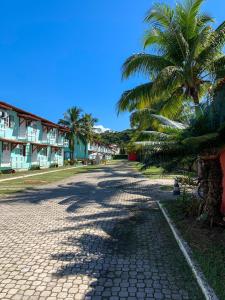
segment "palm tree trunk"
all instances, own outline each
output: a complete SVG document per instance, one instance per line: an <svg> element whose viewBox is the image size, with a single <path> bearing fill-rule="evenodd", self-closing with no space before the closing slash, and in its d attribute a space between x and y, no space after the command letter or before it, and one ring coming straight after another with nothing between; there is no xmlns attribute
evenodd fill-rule
<svg viewBox="0 0 225 300"><path fill-rule="evenodd" d="M215 221L221 218L220 209L222 198L222 172L220 162L218 158L213 159L209 158L203 158L201 165L201 172L203 180L202 183L204 200L201 204L201 208L200 213L207 216L207 219L210 223L211 227Z"/></svg>
<svg viewBox="0 0 225 300"><path fill-rule="evenodd" d="M85 142L85 161L87 164L87 160L88 158L86 156L87 152L86 154L87 150L87 142Z"/></svg>
<svg viewBox="0 0 225 300"><path fill-rule="evenodd" d="M75 151L74 142L74 137L71 137L70 140L70 159L73 160L74 160L74 149Z"/></svg>
<svg viewBox="0 0 225 300"><path fill-rule="evenodd" d="M199 105L200 105L199 101L199 97L198 92L196 89L197 88L193 88L191 92L193 100L194 100L195 108L195 116L197 117L201 115L201 109Z"/></svg>

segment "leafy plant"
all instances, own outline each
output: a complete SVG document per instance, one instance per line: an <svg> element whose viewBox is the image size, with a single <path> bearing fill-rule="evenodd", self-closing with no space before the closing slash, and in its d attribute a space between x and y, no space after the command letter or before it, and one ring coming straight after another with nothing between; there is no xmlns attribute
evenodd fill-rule
<svg viewBox="0 0 225 300"><path fill-rule="evenodd" d="M201 12L201 7L204 0L185 0L181 3L177 3L175 9L164 3L155 4L146 16L145 20L149 27L144 37L144 49L149 49L149 53L146 52L133 55L127 59L123 66L122 76L126 79L136 74L141 74L152 80L136 87L123 93L117 107L119 112L128 110L129 111L146 108L151 109L160 103L159 113L167 117L172 118L180 115L184 103L193 103L197 114L201 113L200 105L201 99L208 91L211 86L212 76L225 73L225 57L222 50L225 42L225 21L215 31L211 26L213 19L209 16Z"/></svg>

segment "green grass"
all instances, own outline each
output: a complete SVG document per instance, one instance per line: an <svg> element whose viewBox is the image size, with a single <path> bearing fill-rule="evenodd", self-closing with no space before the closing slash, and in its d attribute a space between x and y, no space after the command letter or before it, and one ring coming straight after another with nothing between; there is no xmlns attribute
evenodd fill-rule
<svg viewBox="0 0 225 300"><path fill-rule="evenodd" d="M86 166L88 167L83 167L71 169L63 170L58 172L42 174L43 175L37 175L32 177L22 178L4 182L0 182L0 194L12 194L24 191L30 189L34 189L39 186L48 184L62 180L80 173L90 172L97 169L101 168L101 166ZM33 171L32 174L36 172L37 171ZM47 170L51 170L53 169L49 169Z"/></svg>
<svg viewBox="0 0 225 300"><path fill-rule="evenodd" d="M193 252L194 259L197 261L209 283L216 293L220 300L225 299L225 291L224 287L225 275L225 233L224 228L214 227L213 229L209 229L205 224L205 226L201 225L193 218L189 218L185 215L188 208L188 202L179 200L171 202L163 202L163 204L166 208L170 216L181 233L184 239L187 241Z"/></svg>
<svg viewBox="0 0 225 300"><path fill-rule="evenodd" d="M48 172L50 171L64 169L71 168L71 166L62 166L64 167L52 168L47 168L39 170L31 170L17 171L16 173L10 174L0 174L0 180L3 179L16 177L25 175L29 175L41 173Z"/></svg>
<svg viewBox="0 0 225 300"><path fill-rule="evenodd" d="M148 167L147 169L143 169L143 164L141 163L133 163L134 168L141 172L142 174L151 179L158 179L165 178L172 179L179 175L178 174L172 173L166 173L164 169L162 167L152 166Z"/></svg>

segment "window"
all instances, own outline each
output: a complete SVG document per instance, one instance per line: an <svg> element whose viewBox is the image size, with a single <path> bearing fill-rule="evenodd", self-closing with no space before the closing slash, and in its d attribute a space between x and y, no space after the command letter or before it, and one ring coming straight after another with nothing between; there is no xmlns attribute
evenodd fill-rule
<svg viewBox="0 0 225 300"><path fill-rule="evenodd" d="M46 147L42 149L42 155L47 156L47 147Z"/></svg>
<svg viewBox="0 0 225 300"><path fill-rule="evenodd" d="M9 151L10 149L10 144L9 143L5 143L4 141L2 149L4 151Z"/></svg>
<svg viewBox="0 0 225 300"><path fill-rule="evenodd" d="M32 128L37 129L37 125L35 121L30 120L26 120L26 125L30 127L34 127Z"/></svg>
<svg viewBox="0 0 225 300"><path fill-rule="evenodd" d="M25 158L26 154L26 145L23 145L22 150L22 154Z"/></svg>
<svg viewBox="0 0 225 300"><path fill-rule="evenodd" d="M33 121L27 120L26 119L26 124L27 128L29 126L31 126L32 122Z"/></svg>
<svg viewBox="0 0 225 300"><path fill-rule="evenodd" d="M9 115L4 119L5 121L5 125L10 128L12 128L14 126L15 122L14 116L10 115Z"/></svg>
<svg viewBox="0 0 225 300"><path fill-rule="evenodd" d="M56 129L51 129L50 133L52 138L55 138L56 136Z"/></svg>

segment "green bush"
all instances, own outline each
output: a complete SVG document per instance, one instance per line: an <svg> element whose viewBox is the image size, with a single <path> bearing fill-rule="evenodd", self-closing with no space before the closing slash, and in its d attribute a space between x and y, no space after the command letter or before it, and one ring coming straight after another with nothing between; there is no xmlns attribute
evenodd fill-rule
<svg viewBox="0 0 225 300"><path fill-rule="evenodd" d="M40 165L32 165L29 170L33 171L36 170L40 170Z"/></svg>
<svg viewBox="0 0 225 300"><path fill-rule="evenodd" d="M71 159L70 161L69 159L69 163L72 167L73 166L77 164L77 160L75 159Z"/></svg>
<svg viewBox="0 0 225 300"><path fill-rule="evenodd" d="M70 164L69 160L65 160L64 162L64 166L66 166L70 165Z"/></svg>
<svg viewBox="0 0 225 300"><path fill-rule="evenodd" d="M58 163L51 163L50 166L50 168L58 168Z"/></svg>
<svg viewBox="0 0 225 300"><path fill-rule="evenodd" d="M13 169L4 169L0 171L0 175L3 174L13 174L17 172Z"/></svg>

